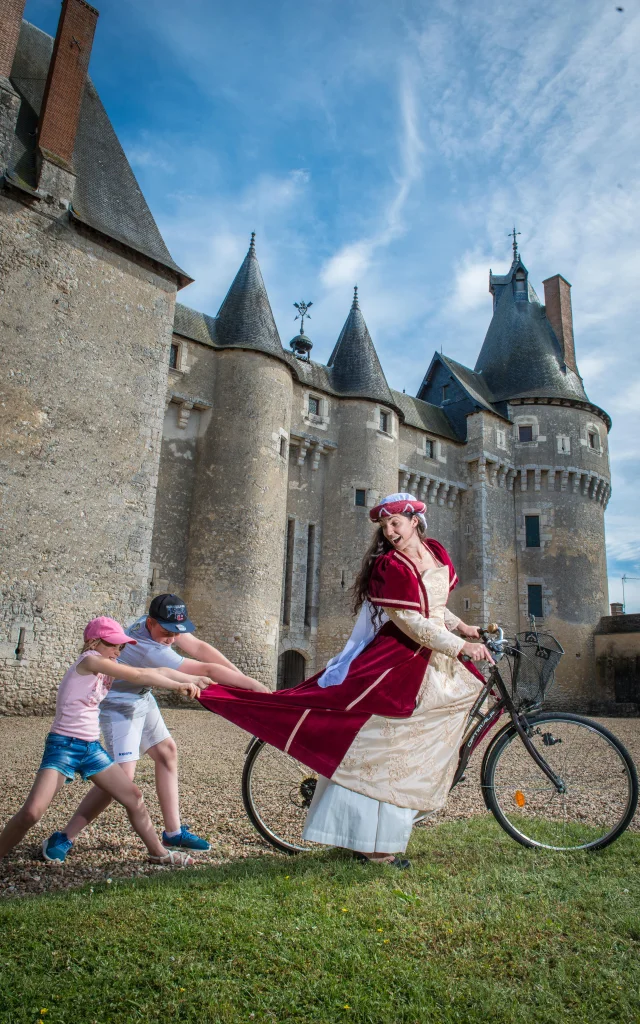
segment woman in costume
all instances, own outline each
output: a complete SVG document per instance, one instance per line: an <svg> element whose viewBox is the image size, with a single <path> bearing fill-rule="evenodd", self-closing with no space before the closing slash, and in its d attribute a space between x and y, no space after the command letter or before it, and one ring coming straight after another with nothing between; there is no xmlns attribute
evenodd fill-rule
<svg viewBox="0 0 640 1024"><path fill-rule="evenodd" d="M355 585L355 606L361 613L348 644L323 672L291 689L268 694L219 686L209 687L200 693L201 704L303 762L320 775L303 834L307 840L350 849L369 859L408 866L397 854L405 851L416 813L432 811L444 806L457 763L457 754L467 717L484 681L472 662L493 659L482 643L469 642L480 634L446 609L449 592L458 583L455 571L444 546L426 537L425 504L405 493L391 495L369 513L378 528Z"/></svg>

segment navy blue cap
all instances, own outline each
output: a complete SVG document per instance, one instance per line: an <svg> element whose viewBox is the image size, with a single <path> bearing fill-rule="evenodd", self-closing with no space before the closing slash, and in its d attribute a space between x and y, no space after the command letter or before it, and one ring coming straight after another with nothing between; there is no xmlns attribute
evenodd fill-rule
<svg viewBox="0 0 640 1024"><path fill-rule="evenodd" d="M185 603L175 594L162 594L155 597L150 605L148 615L155 620L167 631L175 633L193 633L196 627L189 619Z"/></svg>

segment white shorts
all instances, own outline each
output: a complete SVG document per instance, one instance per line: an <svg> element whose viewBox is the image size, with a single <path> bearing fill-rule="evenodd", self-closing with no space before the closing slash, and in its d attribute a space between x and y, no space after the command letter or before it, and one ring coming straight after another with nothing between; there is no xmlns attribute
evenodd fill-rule
<svg viewBox="0 0 640 1024"><path fill-rule="evenodd" d="M134 701L120 703L117 710L112 708L100 708L100 725L104 739L104 746L116 763L136 761L148 750L170 736L155 698L149 693Z"/></svg>

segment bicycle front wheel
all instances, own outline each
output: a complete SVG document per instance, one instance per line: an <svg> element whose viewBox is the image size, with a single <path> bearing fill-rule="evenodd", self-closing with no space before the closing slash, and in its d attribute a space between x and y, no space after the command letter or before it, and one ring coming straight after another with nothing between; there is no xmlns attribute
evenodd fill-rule
<svg viewBox="0 0 640 1024"><path fill-rule="evenodd" d="M551 769L563 781L564 791L560 792L534 762L513 725L509 725L499 733L487 751L482 770L482 783L486 804L504 830L521 845L559 851L596 850L607 846L621 835L632 820L638 802L638 784L635 766L623 744L602 725L574 714L558 712L542 712L527 718L532 730L531 741Z"/></svg>
<svg viewBox="0 0 640 1024"><path fill-rule="evenodd" d="M317 843L309 843L302 838L307 812L314 794L318 776L295 758L260 740L256 739L249 748L245 762L242 781L242 793L245 809L252 823L263 838L278 850L291 854L318 847Z"/></svg>

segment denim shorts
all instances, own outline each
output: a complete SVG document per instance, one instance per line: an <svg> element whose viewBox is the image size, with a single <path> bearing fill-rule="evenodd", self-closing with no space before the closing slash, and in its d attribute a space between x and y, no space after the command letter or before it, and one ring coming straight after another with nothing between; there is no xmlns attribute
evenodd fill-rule
<svg viewBox="0 0 640 1024"><path fill-rule="evenodd" d="M46 769L53 769L65 776L68 781L72 781L76 772L85 780L114 764L113 760L98 741L87 741L54 733L49 733L45 742L45 749L39 770Z"/></svg>

